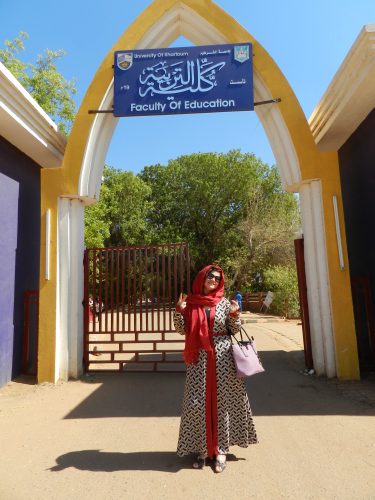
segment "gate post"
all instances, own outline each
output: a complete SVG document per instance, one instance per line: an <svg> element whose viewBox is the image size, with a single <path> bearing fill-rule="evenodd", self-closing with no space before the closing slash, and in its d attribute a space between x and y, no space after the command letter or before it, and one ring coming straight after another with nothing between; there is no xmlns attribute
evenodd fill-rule
<svg viewBox="0 0 375 500"><path fill-rule="evenodd" d="M70 377L77 378L83 372L83 309L82 304L84 288L83 271L84 241L84 203L79 199L60 198L58 206L58 249L59 257L58 276L59 297L58 304L58 316L60 316L60 329L56 345L56 356L59 361L59 369L58 378L65 381Z"/></svg>

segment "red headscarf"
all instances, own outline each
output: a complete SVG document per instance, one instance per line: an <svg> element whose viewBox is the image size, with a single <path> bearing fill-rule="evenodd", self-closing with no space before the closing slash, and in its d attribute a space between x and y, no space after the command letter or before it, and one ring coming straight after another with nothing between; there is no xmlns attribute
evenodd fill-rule
<svg viewBox="0 0 375 500"><path fill-rule="evenodd" d="M223 271L219 266L211 264L203 268L197 275L193 282L192 289L192 293L187 296L186 301L187 305L183 313L185 321L185 330L186 334L184 354L184 359L186 364L196 363L198 358L199 350L202 349L208 352L212 352L212 348L209 333L209 326L204 307L214 308L220 302L224 295L224 275ZM207 294L202 293L207 273L211 270L215 270L221 273L221 280L217 288L213 291Z"/></svg>

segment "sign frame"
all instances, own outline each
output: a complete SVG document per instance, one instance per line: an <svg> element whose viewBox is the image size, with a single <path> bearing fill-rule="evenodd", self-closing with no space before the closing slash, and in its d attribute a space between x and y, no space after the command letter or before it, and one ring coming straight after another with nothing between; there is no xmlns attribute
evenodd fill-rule
<svg viewBox="0 0 375 500"><path fill-rule="evenodd" d="M244 43L155 49L114 51L114 103L113 114L117 117L144 116L218 112L239 111L250 111L254 110L253 85L252 43Z"/></svg>

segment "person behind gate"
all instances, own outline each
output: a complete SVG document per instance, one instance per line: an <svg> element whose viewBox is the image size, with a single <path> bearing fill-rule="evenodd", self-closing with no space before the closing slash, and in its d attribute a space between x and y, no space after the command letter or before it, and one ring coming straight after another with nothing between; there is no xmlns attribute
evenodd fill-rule
<svg viewBox="0 0 375 500"><path fill-rule="evenodd" d="M177 331L185 336L184 360L187 366L177 451L178 456L194 455L193 468L201 469L205 466L207 457L214 460L214 469L218 474L226 468L226 456L233 445L244 447L258 442L249 402L245 387L244 380L237 378L232 353L230 336L240 331L239 307L236 301L229 302L224 296L224 272L219 266L212 264L204 267L197 275L193 282L192 293L186 296L180 295L174 315L174 324Z"/></svg>

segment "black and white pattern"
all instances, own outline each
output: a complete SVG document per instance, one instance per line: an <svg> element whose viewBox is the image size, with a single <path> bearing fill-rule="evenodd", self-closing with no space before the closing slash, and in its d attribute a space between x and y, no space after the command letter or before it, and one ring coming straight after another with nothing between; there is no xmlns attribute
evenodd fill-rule
<svg viewBox="0 0 375 500"><path fill-rule="evenodd" d="M220 453L228 453L230 446L237 445L241 447L245 447L258 441L252 417L250 406L243 379L238 379L233 359L230 339L229 335L213 336L216 360L217 400L218 428L218 447ZM200 351L197 364L187 366L186 379L182 407L182 411L177 451L178 455L182 456L192 453L207 453L205 411L206 369L207 355L205 351ZM240 321L228 316L231 303L226 299L222 299L216 307L213 333L228 331L232 333L239 331L241 325ZM174 321L176 330L180 333L184 334L184 317L180 314L175 312Z"/></svg>

